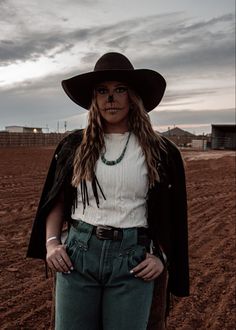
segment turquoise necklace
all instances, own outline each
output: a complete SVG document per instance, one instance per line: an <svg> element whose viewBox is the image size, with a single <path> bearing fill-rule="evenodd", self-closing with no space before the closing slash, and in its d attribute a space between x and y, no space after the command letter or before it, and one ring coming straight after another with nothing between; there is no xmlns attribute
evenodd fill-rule
<svg viewBox="0 0 236 330"><path fill-rule="evenodd" d="M130 131L125 145L123 150L121 154L116 160L112 160L110 161L105 158L104 154L105 153L101 154L101 159L104 164L111 166L115 165L121 162L121 161L124 157L127 147L131 134L131 133Z"/></svg>

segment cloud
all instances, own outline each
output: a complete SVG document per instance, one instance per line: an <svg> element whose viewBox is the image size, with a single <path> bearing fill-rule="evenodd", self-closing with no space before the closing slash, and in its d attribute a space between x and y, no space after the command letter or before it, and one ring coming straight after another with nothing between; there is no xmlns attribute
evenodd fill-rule
<svg viewBox="0 0 236 330"><path fill-rule="evenodd" d="M0 56L1 66L8 65L15 62L24 61L35 61L40 58L44 56L49 57L54 57L58 54L62 52L67 52L74 46L73 42L76 38L77 35L82 40L86 38L86 30L81 30L76 32L75 36L72 39L71 37L67 39L66 36L59 33L53 32L50 36L50 33L40 32L36 32L28 33L28 35L23 37L19 40L8 40L4 39L0 41Z"/></svg>
<svg viewBox="0 0 236 330"><path fill-rule="evenodd" d="M234 36L234 20L233 15L229 14L207 21L200 21L197 23L191 23L187 17L185 21L180 19L164 26L163 30L159 29L158 25L151 25L150 29L147 33L147 43L150 42L147 55L145 52L137 61L138 65L142 65L146 62L152 67L156 69L157 65L165 71L174 73L178 73L182 75L194 73L199 75L203 73L211 72L214 70L221 71L221 68L230 70L234 64L234 49L235 45ZM155 37L157 41L150 40L151 36Z"/></svg>
<svg viewBox="0 0 236 330"><path fill-rule="evenodd" d="M72 116L81 113L81 108L71 102L65 95L60 85L55 89L51 90L51 93L46 93L43 89L39 91L31 91L23 93L17 90L11 91L7 91L3 94L0 94L1 102L1 107L0 112L1 122L0 129L2 129L8 125L19 125L40 126L44 127L47 123L51 129L57 127L57 121L64 121L67 116Z"/></svg>
<svg viewBox="0 0 236 330"><path fill-rule="evenodd" d="M212 89L213 88L196 88L198 89L194 89L188 90L190 89L182 90L178 91L173 89L172 90L167 92L165 96L165 106L169 106L173 105L175 106L179 100L184 100L191 103L192 102L194 102L194 97L202 97L216 94L218 92L216 88Z"/></svg>
<svg viewBox="0 0 236 330"><path fill-rule="evenodd" d="M35 61L42 57L54 57L59 53L69 51L75 43L86 40L90 29L82 28L74 29L70 27L70 23L66 17L60 17L62 12L66 14L69 9L73 8L74 13L77 13L81 7L86 6L97 5L99 1L88 0L76 2L73 0L64 1L58 0L50 6L43 0L39 3L35 0L30 1L30 6L28 0L19 0L16 2L11 0L5 1L1 0L0 5L1 34L0 43L0 60L1 66L27 61Z"/></svg>
<svg viewBox="0 0 236 330"><path fill-rule="evenodd" d="M124 52L130 59L136 68L149 68L159 71L166 77L168 84L167 92L157 112L152 115L155 121L169 124L173 122L202 123L211 122L216 115L220 123L225 117L232 121L232 110L230 104L225 105L227 111L215 110L198 111L198 107L201 102L209 99L213 100L228 95L227 90L233 91L234 77L234 62L235 46L234 17L231 13L208 19L193 18L183 12L172 12L117 21L111 24L106 23L98 25L93 19L84 24L76 20L76 24L71 24L71 18L75 19L82 6L94 6L99 1L91 1L58 0L49 6L48 2L32 0L29 7L29 1L23 0L14 1L9 0L0 2L0 18L3 23L1 30L0 45L0 57L1 67L7 70L9 65L14 63L20 67L23 63L33 61L37 72L37 65L41 58L47 59L51 69L40 77L23 79L1 87L1 115L2 125L9 120L18 121L32 121L53 123L58 119L76 115L81 109L66 98L60 86L60 81L66 77L92 70L97 59L104 53L108 51L117 51ZM185 109L183 112L171 110L183 105ZM68 9L75 15L68 16ZM2 75L0 80L6 83ZM100 5L105 3L101 0Z"/></svg>
<svg viewBox="0 0 236 330"><path fill-rule="evenodd" d="M137 18L124 21L118 23L100 26L91 26L87 28L74 29L73 31L54 28L49 31L27 31L19 40L3 39L0 45L0 59L3 65L18 61L36 60L42 56L49 56L53 57L60 52L69 52L74 45L74 47L86 41L88 48L88 52L96 54L95 49L107 51L115 49L129 53L132 53L137 64L144 65L151 67L156 68L157 64L164 69L188 70L189 68L197 70L207 67L226 66L232 64L234 57L234 39L233 24L234 18L232 14L225 15L205 21L191 23L189 17L184 17L182 13L170 13L167 15L155 15L144 18Z"/></svg>
<svg viewBox="0 0 236 330"><path fill-rule="evenodd" d="M176 111L172 110L161 111L154 111L150 113L150 117L154 125L180 125L182 124L187 125L194 124L196 125L207 124L209 125L215 123L221 124L226 123L235 123L235 111L234 107L229 109L213 109L207 110L209 109L201 110L180 110Z"/></svg>

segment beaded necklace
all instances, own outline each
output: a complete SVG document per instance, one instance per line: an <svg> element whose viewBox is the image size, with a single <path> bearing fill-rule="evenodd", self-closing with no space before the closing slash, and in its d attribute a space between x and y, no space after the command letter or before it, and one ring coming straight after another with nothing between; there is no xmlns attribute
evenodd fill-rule
<svg viewBox="0 0 236 330"><path fill-rule="evenodd" d="M124 157L127 147L131 134L131 133L130 131L125 145L123 150L121 154L116 160L112 160L110 161L106 159L104 154L105 153L101 154L101 159L104 164L111 166L115 165L121 162L121 161Z"/></svg>

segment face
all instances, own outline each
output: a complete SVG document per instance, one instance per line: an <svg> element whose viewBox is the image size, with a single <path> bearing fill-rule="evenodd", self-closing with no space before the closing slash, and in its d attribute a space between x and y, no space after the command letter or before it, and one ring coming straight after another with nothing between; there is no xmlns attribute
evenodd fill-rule
<svg viewBox="0 0 236 330"><path fill-rule="evenodd" d="M107 81L98 85L95 89L97 104L101 115L103 119L104 127L105 132L110 133L123 133L128 131L128 116L130 104L129 99L128 92L128 88L126 84L116 81Z"/></svg>

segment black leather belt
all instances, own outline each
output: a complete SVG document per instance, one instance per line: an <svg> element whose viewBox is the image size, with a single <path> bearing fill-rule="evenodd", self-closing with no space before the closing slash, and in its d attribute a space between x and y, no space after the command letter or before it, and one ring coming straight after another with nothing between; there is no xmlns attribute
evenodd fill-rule
<svg viewBox="0 0 236 330"><path fill-rule="evenodd" d="M98 239L99 239L108 240L106 239L115 240L122 240L123 236L123 230L119 228L117 228L106 226L98 225L100 226L94 226L93 229L92 233L95 234Z"/></svg>
<svg viewBox="0 0 236 330"><path fill-rule="evenodd" d="M122 228L118 228L106 226L100 226L102 225L98 226L94 226L92 233L95 234L98 239L105 240L122 240L123 236L123 230ZM147 250L147 252L150 252L150 246L151 240L148 236L147 233L147 229L143 227L137 227L137 244L145 246Z"/></svg>
<svg viewBox="0 0 236 330"><path fill-rule="evenodd" d="M122 240L123 236L123 229L121 228L117 228L108 226L98 225L100 226L96 226L90 225L93 227L92 232L98 239L109 240ZM142 240L146 242L147 238L149 241L148 236L148 229L144 227L139 227L137 228L138 236L138 242L142 241ZM79 225L79 221L71 219L71 225L77 229L78 229Z"/></svg>

